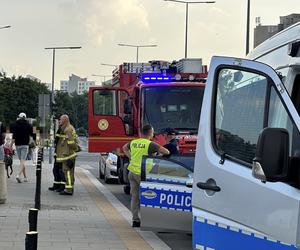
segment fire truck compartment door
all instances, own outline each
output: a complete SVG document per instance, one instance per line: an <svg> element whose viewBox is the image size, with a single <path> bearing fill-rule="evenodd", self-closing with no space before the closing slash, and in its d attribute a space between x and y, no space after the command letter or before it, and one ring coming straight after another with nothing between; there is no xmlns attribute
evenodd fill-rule
<svg viewBox="0 0 300 250"><path fill-rule="evenodd" d="M192 209L191 205L192 189L185 184L192 182L192 171L171 160L151 157L143 158L140 190L141 218L141 226L142 230L167 231L179 231L190 232L192 229Z"/></svg>

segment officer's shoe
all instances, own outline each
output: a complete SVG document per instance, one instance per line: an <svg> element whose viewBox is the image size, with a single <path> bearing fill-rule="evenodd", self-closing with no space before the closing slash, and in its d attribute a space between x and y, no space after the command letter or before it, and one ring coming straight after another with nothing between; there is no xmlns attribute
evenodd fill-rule
<svg viewBox="0 0 300 250"><path fill-rule="evenodd" d="M133 227L140 227L140 223L141 225L140 221L133 221L132 226Z"/></svg>
<svg viewBox="0 0 300 250"><path fill-rule="evenodd" d="M48 188L49 191L56 191L59 187L59 185L57 184L53 184L53 186Z"/></svg>
<svg viewBox="0 0 300 250"><path fill-rule="evenodd" d="M63 195L71 195L69 196L73 195L73 191L72 193L66 192L64 190L62 191L58 194Z"/></svg>
<svg viewBox="0 0 300 250"><path fill-rule="evenodd" d="M59 193L63 191L64 191L65 188L64 185L63 186L59 186L55 191Z"/></svg>

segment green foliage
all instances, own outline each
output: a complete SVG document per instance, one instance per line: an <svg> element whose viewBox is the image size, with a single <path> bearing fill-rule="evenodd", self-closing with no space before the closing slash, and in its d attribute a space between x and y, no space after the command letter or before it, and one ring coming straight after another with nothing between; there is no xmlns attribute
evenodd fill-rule
<svg viewBox="0 0 300 250"><path fill-rule="evenodd" d="M39 94L50 94L50 93L45 84L20 76L18 77L7 77L5 73L0 72L0 121L5 123L8 126L16 121L17 116L21 112L25 112L29 118L33 118L37 120L36 125L38 125L40 120L38 116L38 98ZM55 94L55 117L57 118L63 114L68 114L70 118L71 123L76 129L81 128L83 134L83 130L87 131L88 94L79 95L74 92L71 96L70 94L58 91ZM48 131L49 127L49 119L47 119L45 131Z"/></svg>
<svg viewBox="0 0 300 250"><path fill-rule="evenodd" d="M20 112L25 112L27 115L27 117L34 118L38 118L38 98L39 94L48 94L50 93L45 84L20 76L18 77L7 77L4 73L0 73L0 120L4 122L7 126L8 125L14 122Z"/></svg>
<svg viewBox="0 0 300 250"><path fill-rule="evenodd" d="M56 112L55 117L58 118L63 114L67 114L69 116L71 124L77 129L79 128L83 130L87 131L87 127L88 107L88 97L87 93L81 94L83 95L79 95L75 92L70 95L68 93L60 92L62 91L57 91L55 97L55 103L57 111Z"/></svg>

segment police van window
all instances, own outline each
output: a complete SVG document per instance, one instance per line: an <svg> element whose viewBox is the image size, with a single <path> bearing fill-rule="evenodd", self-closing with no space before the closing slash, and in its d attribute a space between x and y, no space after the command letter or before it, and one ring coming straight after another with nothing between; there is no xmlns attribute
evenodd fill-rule
<svg viewBox="0 0 300 250"><path fill-rule="evenodd" d="M147 158L146 161L146 168L149 176L150 175L158 179L162 179L177 178L175 177L182 178L190 178L192 174L192 171L172 161L165 160L163 159L151 158Z"/></svg>
<svg viewBox="0 0 300 250"><path fill-rule="evenodd" d="M281 101L278 95L273 87L272 86L271 91L269 105L268 127L279 128L285 128L289 132L290 142L290 151L291 153L292 142L292 138L294 126L292 121L289 115Z"/></svg>
<svg viewBox="0 0 300 250"><path fill-rule="evenodd" d="M117 114L116 107L116 91L114 90L95 90L93 93L93 110L95 115L115 115Z"/></svg>
<svg viewBox="0 0 300 250"><path fill-rule="evenodd" d="M245 162L251 164L255 154L256 146L259 133L263 128L264 122L264 117L265 101L268 83L267 78L261 75L254 73L232 69L223 69L219 71L215 110L215 144L219 153L224 153L230 156Z"/></svg>

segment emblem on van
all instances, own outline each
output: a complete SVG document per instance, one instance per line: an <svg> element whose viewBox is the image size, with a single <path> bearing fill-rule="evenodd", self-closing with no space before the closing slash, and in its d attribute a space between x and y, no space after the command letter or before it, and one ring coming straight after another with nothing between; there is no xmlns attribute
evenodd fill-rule
<svg viewBox="0 0 300 250"><path fill-rule="evenodd" d="M142 191L141 195L148 199L153 199L157 197L157 195L154 191L148 190L143 192Z"/></svg>

